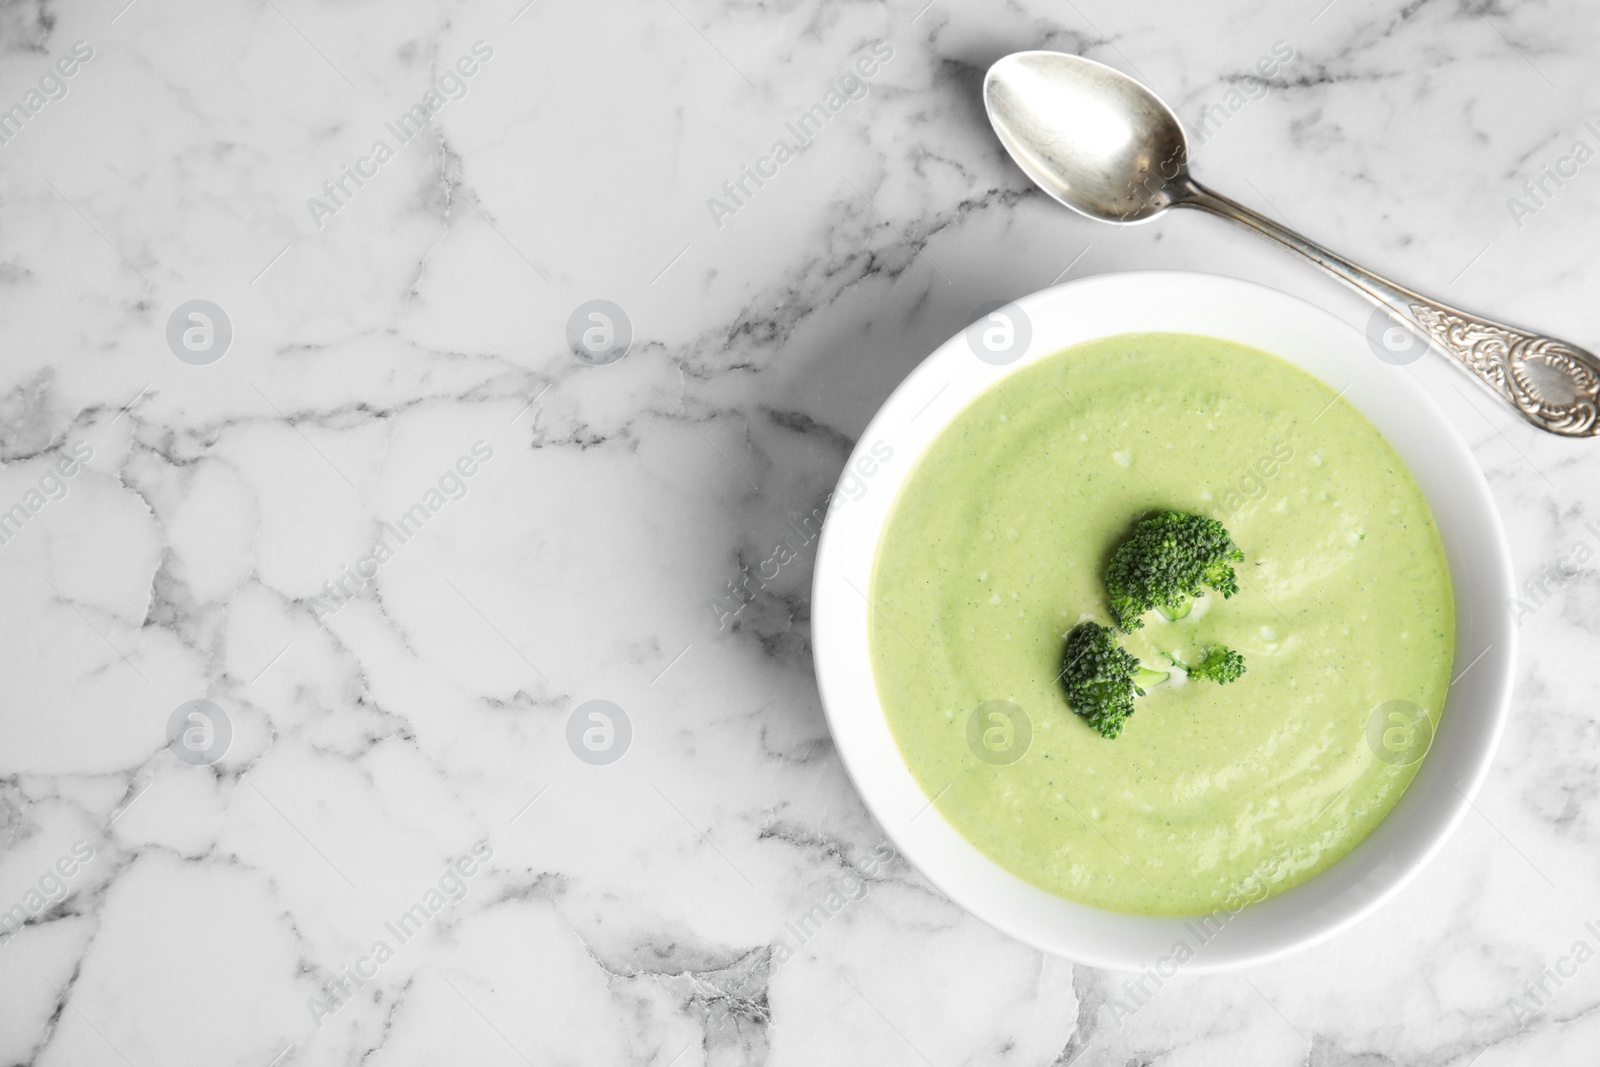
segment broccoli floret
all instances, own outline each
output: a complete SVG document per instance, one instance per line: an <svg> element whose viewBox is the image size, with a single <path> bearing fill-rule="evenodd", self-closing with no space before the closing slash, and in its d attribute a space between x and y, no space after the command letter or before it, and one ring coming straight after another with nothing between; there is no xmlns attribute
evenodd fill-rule
<svg viewBox="0 0 1600 1067"><path fill-rule="evenodd" d="M1200 660L1192 666L1171 655L1167 656L1175 665L1183 669L1189 677L1226 684L1236 680L1246 672L1245 661L1241 654L1224 646L1219 645L1206 648Z"/></svg>
<svg viewBox="0 0 1600 1067"><path fill-rule="evenodd" d="M1117 644L1115 630L1086 620L1077 626L1068 635L1060 676L1068 704L1076 714L1086 719L1089 726L1108 739L1117 737L1134 709L1135 698L1144 695L1146 689L1167 681L1171 672L1154 671L1143 666L1137 658Z"/></svg>
<svg viewBox="0 0 1600 1067"><path fill-rule="evenodd" d="M1155 608L1171 620L1187 615L1194 597L1202 595L1202 584L1229 598L1238 591L1235 572L1229 563L1243 561L1243 554L1220 521L1179 511L1164 511L1140 520L1112 556L1105 579L1111 613L1118 628L1129 633L1143 626L1142 615Z"/></svg>

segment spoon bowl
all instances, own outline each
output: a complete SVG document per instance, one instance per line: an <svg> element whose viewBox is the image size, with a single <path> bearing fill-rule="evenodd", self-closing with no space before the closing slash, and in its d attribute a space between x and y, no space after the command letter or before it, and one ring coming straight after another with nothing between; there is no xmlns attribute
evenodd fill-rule
<svg viewBox="0 0 1600 1067"><path fill-rule="evenodd" d="M1180 121L1164 102L1137 81L1108 66L1063 53L1032 51L1011 54L992 65L984 81L984 104L991 123L1007 151L1028 177L1060 203L1092 219L1115 223L1133 223L1151 220L1186 197L1189 186L1186 138Z"/></svg>

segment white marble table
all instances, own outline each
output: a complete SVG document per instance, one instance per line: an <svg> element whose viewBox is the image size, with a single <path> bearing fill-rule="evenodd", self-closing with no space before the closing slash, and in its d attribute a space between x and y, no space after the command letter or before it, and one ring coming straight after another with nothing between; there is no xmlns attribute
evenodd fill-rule
<svg viewBox="0 0 1600 1067"><path fill-rule="evenodd" d="M1173 979L1128 1016L1126 978L1043 957L970 919L885 848L833 752L812 681L807 616L815 515L876 404L980 304L1097 272L1164 266L1264 280L1365 323L1361 303L1249 235L1199 215L1118 231L1072 217L1027 187L985 128L976 88L988 62L1018 47L1075 50L1143 77L1208 134L1196 169L1219 188L1431 293L1595 346L1599 341L1600 144L1599 25L1589 4L1303 2L719 3L714 0L472 0L464 5L17 0L0 11L0 133L0 510L20 505L0 548L0 909L0 1064L742 1064L1591 1064L1600 1034L1600 824L1594 667L1600 631L1600 446L1539 435L1432 357L1412 367L1474 448L1505 516L1522 578L1567 566L1525 612L1514 718L1477 808L1438 859L1380 914L1318 949L1241 974ZM592 366L569 352L568 319L592 299L622 308L632 334L625 359ZM622 708L632 733L620 762L586 763L567 743L571 713L594 699ZM1256 63L1276 48L1293 56L1263 82ZM210 735L186 704L215 707Z"/></svg>

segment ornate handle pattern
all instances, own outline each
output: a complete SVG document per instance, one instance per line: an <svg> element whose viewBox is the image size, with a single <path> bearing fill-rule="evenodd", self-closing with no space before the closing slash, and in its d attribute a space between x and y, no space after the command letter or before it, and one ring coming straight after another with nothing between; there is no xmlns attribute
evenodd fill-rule
<svg viewBox="0 0 1600 1067"><path fill-rule="evenodd" d="M1600 435L1600 360L1590 353L1553 338L1525 333L1493 322L1430 303L1409 302L1410 315L1433 342L1518 408L1527 420L1551 432L1567 436L1584 437ZM1551 396L1553 383L1563 385L1564 396Z"/></svg>
<svg viewBox="0 0 1600 1067"><path fill-rule="evenodd" d="M1268 218L1191 180L1176 204L1198 208L1245 225L1292 249L1371 299L1414 322L1433 345L1441 349L1515 407L1527 421L1548 432L1571 437L1600 437L1600 359L1583 349L1549 337L1528 333L1442 305L1373 273Z"/></svg>

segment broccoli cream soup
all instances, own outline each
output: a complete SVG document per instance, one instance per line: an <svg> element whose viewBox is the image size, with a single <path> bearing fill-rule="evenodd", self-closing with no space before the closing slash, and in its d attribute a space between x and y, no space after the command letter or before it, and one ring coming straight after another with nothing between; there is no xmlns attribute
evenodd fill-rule
<svg viewBox="0 0 1600 1067"><path fill-rule="evenodd" d="M1446 560L1429 509L1409 472L1377 429L1325 385L1273 355L1198 335L1118 336L1065 350L1013 375L974 402L931 446L904 488L879 546L873 583L872 656L880 698L903 756L937 809L974 845L1017 876L1070 900L1119 912L1167 916L1198 915L1278 893L1328 868L1372 831L1406 790L1438 722L1451 673L1455 611ZM1191 679L1148 691L1116 739L1102 737L1068 707L1058 680L1066 633L1084 618L1110 625L1103 579L1109 556L1137 518L1166 508L1218 518L1244 553L1231 599L1210 591L1178 622L1150 613L1141 629L1117 639L1145 664L1164 667L1219 644L1243 654L1247 673L1227 686Z"/></svg>

